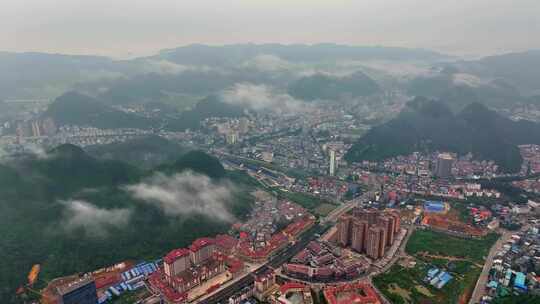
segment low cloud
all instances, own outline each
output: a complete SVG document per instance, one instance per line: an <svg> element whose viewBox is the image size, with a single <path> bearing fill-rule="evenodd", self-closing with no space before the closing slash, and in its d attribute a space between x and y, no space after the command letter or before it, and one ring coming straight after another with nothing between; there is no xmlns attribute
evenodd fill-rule
<svg viewBox="0 0 540 304"><path fill-rule="evenodd" d="M36 144L30 143L25 143L23 146L24 151L33 155L39 159L46 159L50 157L50 156L45 150L42 146Z"/></svg>
<svg viewBox="0 0 540 304"><path fill-rule="evenodd" d="M120 72L101 69L99 70L84 70L80 71L80 75L81 79L78 81L85 82L111 81L122 78L126 78L126 75Z"/></svg>
<svg viewBox="0 0 540 304"><path fill-rule="evenodd" d="M223 101L227 103L247 107L253 110L258 111L266 110L273 111L278 113L297 112L305 111L308 107L304 102L298 100L287 94L278 92L274 89L266 85L257 85L250 83L237 83L231 88L222 92L221 96Z"/></svg>
<svg viewBox="0 0 540 304"><path fill-rule="evenodd" d="M285 71L290 69L294 66L289 62L284 60L277 56L269 54L261 54L243 63L242 66L246 68L251 68L259 71L266 72L270 72Z"/></svg>
<svg viewBox="0 0 540 304"><path fill-rule="evenodd" d="M144 62L142 66L142 73L153 73L165 75L174 75L179 74L191 71L206 72L215 71L211 67L205 66L200 66L182 65L166 60L149 60Z"/></svg>
<svg viewBox="0 0 540 304"><path fill-rule="evenodd" d="M474 75L463 73L457 73L452 75L453 79L452 79L454 84L459 85L466 85L472 87L479 87L490 84L489 83L489 82L482 79Z"/></svg>
<svg viewBox="0 0 540 304"><path fill-rule="evenodd" d="M132 214L131 210L126 208L110 209L100 208L88 202L81 200L73 200L71 201L62 201L61 204L65 207L62 221L62 225L66 232L72 232L79 229L83 229L87 234L88 236L102 238L108 236L110 228L121 228L126 226L129 222Z"/></svg>
<svg viewBox="0 0 540 304"><path fill-rule="evenodd" d="M174 216L200 214L225 221L233 221L234 218L227 208L227 204L232 200L234 187L231 183L217 183L212 181L209 177L188 171L170 176L160 173L156 174L143 182L135 185L126 186L125 190L133 196L143 202L157 207L163 211L167 216Z"/></svg>

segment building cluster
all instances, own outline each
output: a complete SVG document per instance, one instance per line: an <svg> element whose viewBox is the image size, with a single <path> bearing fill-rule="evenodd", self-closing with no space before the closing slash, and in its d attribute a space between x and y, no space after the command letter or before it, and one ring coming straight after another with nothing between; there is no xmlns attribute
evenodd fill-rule
<svg viewBox="0 0 540 304"><path fill-rule="evenodd" d="M502 195L498 190L483 188L480 183L468 182L457 180L434 179L431 177L425 177L402 174L396 175L359 170L352 173L356 178L356 183L364 188L379 189L378 191L373 192L370 198L372 201L385 204L389 207L394 207L396 204L403 203L412 195L425 196L433 196L450 199L457 199L462 200L473 197L486 198L496 200L500 199Z"/></svg>
<svg viewBox="0 0 540 304"><path fill-rule="evenodd" d="M515 181L511 182L513 186L524 190L525 191L537 194L540 194L540 179L527 179Z"/></svg>
<svg viewBox="0 0 540 304"><path fill-rule="evenodd" d="M249 220L242 224L237 224L232 227L238 231L240 237L237 248L237 254L245 259L252 261L265 261L269 256L283 248L294 238L311 227L315 222L315 218L305 209L297 204L287 200L278 200L274 197L264 192L257 192L255 204L251 212Z"/></svg>
<svg viewBox="0 0 540 304"><path fill-rule="evenodd" d="M520 173L525 176L526 175L540 173L540 146L531 144L529 145L520 145L519 147L520 151L523 161Z"/></svg>
<svg viewBox="0 0 540 304"><path fill-rule="evenodd" d="M346 194L349 189L349 183L344 181L326 176L312 176L314 177L309 177L304 180L295 181L295 183L291 185L290 190L297 192L307 193L313 195L320 197L332 199L340 199Z"/></svg>
<svg viewBox="0 0 540 304"><path fill-rule="evenodd" d="M491 269L490 269L488 281L485 287L488 295L483 298L483 302L488 303L495 298L512 295L527 294L540 295L540 245L539 226L537 220L533 220L528 229L524 229L511 236L511 238L496 252Z"/></svg>
<svg viewBox="0 0 540 304"><path fill-rule="evenodd" d="M355 279L366 272L369 266L369 262L346 254L336 245L326 241L311 241L306 248L293 257L289 263L283 265L282 269L284 274L293 278L307 281L326 282L332 282Z"/></svg>
<svg viewBox="0 0 540 304"><path fill-rule="evenodd" d="M187 301L190 296L189 292L198 287L226 271L226 267L224 259L218 252L215 240L210 238L201 238L194 241L189 248L182 248L173 250L166 255L163 259L163 268L152 274L149 280L151 287L157 292L163 296L168 303L182 303ZM205 287L205 292L213 287L210 285Z"/></svg>
<svg viewBox="0 0 540 304"><path fill-rule="evenodd" d="M237 255L246 260L252 262L261 262L266 260L271 256L286 247L290 242L295 240L298 236L312 227L315 223L315 217L310 215L297 219L288 225L283 229L267 237L262 238L258 236L255 239L247 237L241 237L238 244Z"/></svg>
<svg viewBox="0 0 540 304"><path fill-rule="evenodd" d="M387 249L392 246L395 240L395 236L400 232L400 217L398 213L391 211L381 211L374 209L364 209L354 208L351 214L344 215L338 220L337 243L341 246L350 248L359 253L364 253L372 259L377 259L382 258L385 254Z"/></svg>
<svg viewBox="0 0 540 304"><path fill-rule="evenodd" d="M267 271L255 276L254 283L238 292L229 299L229 304L267 303L276 304L310 304L317 303L318 299L314 299L314 296L321 297L326 303L333 304L378 304L382 303L374 288L369 283L363 282L355 282L340 284L329 284L323 287L321 291L312 289L309 284L304 283L293 280L277 281L275 272Z"/></svg>
<svg viewBox="0 0 540 304"><path fill-rule="evenodd" d="M93 278L88 275L78 278L60 278L52 281L42 293L42 301L46 304L94 304L98 303L96 285Z"/></svg>
<svg viewBox="0 0 540 304"><path fill-rule="evenodd" d="M136 265L130 262L125 262L119 263L110 267L102 268L86 274L80 277L76 275L74 276L64 277L53 280L48 285L42 292L42 302L45 304L97 304L104 303L126 292L138 290L145 287L145 280L158 269L159 260L155 262L142 262Z"/></svg>
<svg viewBox="0 0 540 304"><path fill-rule="evenodd" d="M44 119L36 119L25 121L19 121L16 126L16 130L15 131L17 136L22 138L31 137L37 138L42 137L51 136L55 135L58 129L53 119L49 117Z"/></svg>
<svg viewBox="0 0 540 304"><path fill-rule="evenodd" d="M370 162L366 161L361 163L360 167L367 169L376 169L383 170L395 173L402 173L425 177L436 177L446 179L453 177L458 179L463 178L493 177L499 175L499 168L497 164L492 161L481 160L477 160L470 154L459 156L454 153L444 152L425 153L415 152L409 155L403 155L388 159L381 162Z"/></svg>
<svg viewBox="0 0 540 304"><path fill-rule="evenodd" d="M451 275L447 272L443 270L436 267L429 269L426 276L423 281L428 284L429 284L438 289L440 289L446 285L447 283L453 279L453 276Z"/></svg>
<svg viewBox="0 0 540 304"><path fill-rule="evenodd" d="M326 287L323 292L325 300L329 304L380 304L381 302L376 292L372 286L368 284L362 282L353 283Z"/></svg>

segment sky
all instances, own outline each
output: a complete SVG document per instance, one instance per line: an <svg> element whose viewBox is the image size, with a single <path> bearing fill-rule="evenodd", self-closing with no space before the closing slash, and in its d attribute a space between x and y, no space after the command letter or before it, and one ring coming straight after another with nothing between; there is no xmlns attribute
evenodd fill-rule
<svg viewBox="0 0 540 304"><path fill-rule="evenodd" d="M375 45L426 48L456 55L483 55L540 48L540 1L536 0L143 0L1 0L0 8L0 51L32 51L77 54L94 54L121 58L153 54L162 49L197 43L216 45L239 43L313 43L330 42L352 45Z"/></svg>

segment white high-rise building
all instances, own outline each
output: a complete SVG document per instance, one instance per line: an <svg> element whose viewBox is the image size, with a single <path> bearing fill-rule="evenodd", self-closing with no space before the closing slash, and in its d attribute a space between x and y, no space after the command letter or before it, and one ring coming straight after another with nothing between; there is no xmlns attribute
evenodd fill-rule
<svg viewBox="0 0 540 304"><path fill-rule="evenodd" d="M329 172L330 176L334 176L336 172L336 157L335 152L334 150L330 150L329 153L330 157Z"/></svg>

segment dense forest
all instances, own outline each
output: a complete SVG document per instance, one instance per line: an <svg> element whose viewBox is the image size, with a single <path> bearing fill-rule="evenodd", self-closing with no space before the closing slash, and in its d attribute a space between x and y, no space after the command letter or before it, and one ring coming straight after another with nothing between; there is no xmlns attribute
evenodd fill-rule
<svg viewBox="0 0 540 304"><path fill-rule="evenodd" d="M189 178L187 195L192 195L197 199L197 178L212 187L226 191L231 187L231 195L224 203L224 208L235 218L240 218L249 212L253 199L249 193L253 186L243 173L225 171L218 160L202 152L192 151L185 154L176 161L151 170L143 170L119 161L95 159L76 146L64 145L48 152L45 158L34 157L12 162L8 165L0 165L0 212L0 254L3 258L0 268L0 297L3 303L18 303L14 291L25 282L27 274L33 263L41 263L42 269L36 288L44 287L46 281L59 276L92 270L128 259L138 260L159 258L170 249L187 245L197 237L227 232L231 222L222 218L212 218L203 212L173 213L157 204L149 203L127 191L128 187L146 182L157 188L156 175L166 183ZM214 208L212 200L208 200L206 208Z"/></svg>

